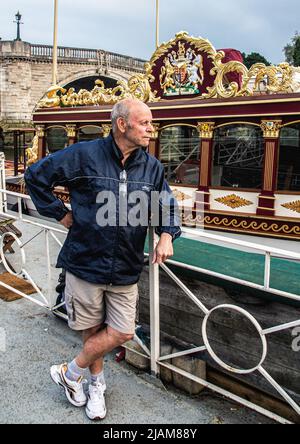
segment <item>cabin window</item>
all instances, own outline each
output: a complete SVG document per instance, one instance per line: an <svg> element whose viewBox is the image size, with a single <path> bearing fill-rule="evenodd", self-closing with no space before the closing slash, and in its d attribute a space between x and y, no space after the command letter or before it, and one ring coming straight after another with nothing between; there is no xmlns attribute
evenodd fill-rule
<svg viewBox="0 0 300 444"><path fill-rule="evenodd" d="M300 191L300 124L296 124L296 125L285 127L281 130L279 159L278 178L278 184L277 189L280 191Z"/></svg>
<svg viewBox="0 0 300 444"><path fill-rule="evenodd" d="M214 144L214 153L212 175L212 186L217 187L254 189L261 189L262 185L264 157L264 142L262 132L260 128L252 125L229 125L215 129Z"/></svg>
<svg viewBox="0 0 300 444"><path fill-rule="evenodd" d="M100 138L102 134L102 131L100 127L96 126L86 126L81 128L80 128L78 132L78 140L79 142L88 141Z"/></svg>
<svg viewBox="0 0 300 444"><path fill-rule="evenodd" d="M199 183L199 171L201 148L200 150L201 143L198 130L196 128L185 126L173 126L162 130L160 134L160 160L164 166L166 180L171 183L195 186L197 187Z"/></svg>
<svg viewBox="0 0 300 444"><path fill-rule="evenodd" d="M47 154L50 154L63 149L68 146L68 139L66 130L63 128L56 127L54 128L49 128L46 132L46 150Z"/></svg>

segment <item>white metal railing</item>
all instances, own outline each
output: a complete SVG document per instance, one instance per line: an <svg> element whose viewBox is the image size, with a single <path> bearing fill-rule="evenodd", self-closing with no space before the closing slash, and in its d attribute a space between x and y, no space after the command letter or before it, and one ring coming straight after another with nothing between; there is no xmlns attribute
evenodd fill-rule
<svg viewBox="0 0 300 444"><path fill-rule="evenodd" d="M173 265L193 271L200 272L235 283L274 294L279 296L298 301L300 302L300 295L287 292L271 287L270 281L271 277L271 257L300 261L300 253L292 252L290 251L254 243L212 234L199 230L188 228L183 228L182 232L197 238L200 241L211 240L219 242L223 244L225 243L229 245L236 246L257 252L263 253L265 257L264 274L264 285L257 284L253 282L242 279L236 278L232 276L226 275L209 270L178 262L171 260L168 261L169 264Z"/></svg>
<svg viewBox="0 0 300 444"><path fill-rule="evenodd" d="M246 375L258 371L296 412L300 416L300 407L291 397L272 377L263 366L268 352L267 335L295 327L300 325L300 319L292 322L263 329L257 320L247 311L235 305L222 304L209 310L165 264L160 266L168 275L184 292L189 298L204 314L204 319L202 325L202 335L204 346L196 347L182 352L165 356L160 356L160 314L159 303L160 299L159 282L159 266L152 264L155 241L154 229L151 227L149 236L150 298L150 320L151 350L143 356L151 360L151 370L153 375L159 376L161 366L184 376L214 391L281 423L291 423L287 419L283 418L232 393L165 362L170 359L181 356L185 356L199 352L208 352L211 358L222 368L234 374ZM258 365L250 369L233 368L220 359L211 347L207 332L207 326L212 314L219 310L229 310L237 312L247 318L257 331L262 343L262 354ZM254 250L265 253L265 281L263 286L247 281L178 262L170 259L167 263L183 268L199 272L255 288L293 300L300 300L300 296L270 288L271 256L295 260L300 260L300 254L276 248L261 246L263 245L227 238L183 227L183 233L192 234L193 238L197 237L204 240L213 240Z"/></svg>
<svg viewBox="0 0 300 444"><path fill-rule="evenodd" d="M40 228L39 232L33 235L30 239L23 243L13 232L7 232L0 237L0 253L1 261L7 271L11 274L17 277L24 277L33 286L37 293L37 297L30 296L15 288L0 281L0 285L13 292L38 305L54 312L63 304L56 305L56 296L52 288L52 271L50 255L50 237L54 240L56 245L62 248L62 243L57 236L58 234L66 236L68 231L62 229L53 227L45 223L26 218L23 214L22 201L32 201L28 195L8 191L4 188L0 188L0 216L5 217L11 220L20 221L25 224ZM26 267L26 256L24 248L34 240L43 235L44 239L46 264L47 268L47 288L41 290ZM17 272L13 269L8 261L4 251L5 241L8 236L14 239L20 250L21 266ZM18 213L14 213L7 210L7 196L14 197L17 201L18 209ZM57 312L58 316L65 317L61 313Z"/></svg>
<svg viewBox="0 0 300 444"><path fill-rule="evenodd" d="M182 290L204 315L204 320L202 326L202 334L204 345L181 352L165 356L160 356L160 315L159 302L160 298L159 275L159 266L151 264L156 241L153 227L149 229L149 263L150 273L149 277L150 287L150 324L151 346L150 351L136 335L135 340L140 344L147 358L151 361L151 370L153 375L159 376L161 366L184 376L214 391L281 423L289 423L289 421L269 411L204 380L165 362L170 359L181 356L185 356L206 350L215 362L226 370L236 374L248 374L257 371L261 374L296 412L300 416L300 408L284 389L279 385L265 369L263 365L267 356L268 349L267 336L273 333L295 327L300 325L300 319L292 322L263 329L255 318L247 311L235 305L220 305L209 310L165 264L160 266ZM68 234L65 230L52 227L44 223L29 219L23 215L22 206L22 200L27 201L31 200L28 195L7 191L4 186L0 191L0 214L42 229L29 240L23 244L12 232L8 234L14 237L21 250L22 262L22 269L20 273L15 273L7 262L3 251L4 237L0 241L0 250L2 262L7 270L12 274L25 276L36 290L40 300L25 294L5 284L0 281L1 285L39 305L53 311L57 310L61 304L57 307L53 298L51 279L50 248L49 240L51 236L59 246L63 246L56 234ZM215 353L211 347L207 333L207 328L211 315L218 310L233 310L246 317L253 325L259 334L262 344L262 354L259 364L251 369L239 369L231 367L220 359ZM265 255L265 271L264 285L259 285L251 282L171 260L166 263L179 267L207 274L243 285L261 290L293 300L300 301L300 296L271 288L270 282L271 266L271 256L300 261L300 254L288 251L233 239L200 231L195 229L183 228L183 233L190 235L200 241L211 240L259 251ZM48 295L41 291L26 269L26 259L23 247L44 232L47 269L48 273ZM14 215L7 211L7 196L11 196L17 199L18 207L18 214Z"/></svg>

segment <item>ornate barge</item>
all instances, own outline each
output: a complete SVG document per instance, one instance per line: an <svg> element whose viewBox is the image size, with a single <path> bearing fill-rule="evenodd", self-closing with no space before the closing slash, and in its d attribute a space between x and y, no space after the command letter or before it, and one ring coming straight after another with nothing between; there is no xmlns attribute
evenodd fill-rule
<svg viewBox="0 0 300 444"><path fill-rule="evenodd" d="M285 63L268 67L262 64L257 64L248 69L243 65L241 54L235 50L216 50L208 40L192 37L182 31L172 40L159 46L145 67L145 74L136 74L127 82L121 80L115 88L106 88L102 81L98 81L92 91L82 90L76 93L73 88L66 89L62 86L52 87L38 104L32 118L36 129L36 143L31 155L34 160L78 141L107 136L110 131L110 113L113 104L125 97L133 96L147 102L153 113L155 129L149 149L150 153L158 157L165 166L166 177L181 205L193 211L186 213L185 224L195 226L203 226L209 229L300 240L300 70ZM67 190L55 190L63 200L68 201ZM10 183L8 189L19 192L19 185Z"/></svg>

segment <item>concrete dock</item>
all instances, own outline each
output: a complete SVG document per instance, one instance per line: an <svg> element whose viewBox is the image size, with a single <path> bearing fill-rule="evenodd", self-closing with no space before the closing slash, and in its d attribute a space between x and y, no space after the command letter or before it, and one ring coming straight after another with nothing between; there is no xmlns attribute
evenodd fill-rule
<svg viewBox="0 0 300 444"><path fill-rule="evenodd" d="M81 339L79 334L70 330L65 322L56 318L47 310L25 299L9 303L0 300L0 382L1 386L0 423L27 424L90 424L83 409L77 409L68 403L62 389L55 385L50 378L49 369L51 365L72 360L81 349ZM148 375L131 367L124 361L116 363L115 351L106 357L105 374L108 388L106 396L108 411L104 424L247 424L272 423L272 421L250 410L235 404L209 391L204 391L199 395L191 397L171 386L166 387ZM42 234L26 245L27 270L42 289L47 283L45 260L45 248ZM17 221L16 225L23 233L22 242L26 242L39 232L40 228ZM51 239L51 267L54 271L53 284L57 282L59 270L55 270L55 260L59 249Z"/></svg>

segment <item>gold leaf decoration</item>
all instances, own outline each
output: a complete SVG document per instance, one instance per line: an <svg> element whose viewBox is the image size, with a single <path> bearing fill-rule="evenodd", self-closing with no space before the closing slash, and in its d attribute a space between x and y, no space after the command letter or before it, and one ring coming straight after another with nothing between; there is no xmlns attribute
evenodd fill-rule
<svg viewBox="0 0 300 444"><path fill-rule="evenodd" d="M68 107L81 106L106 105L113 105L122 100L128 98L135 98L144 102L155 102L159 100L156 96L157 92L151 90L150 81L154 79L151 74L149 62L145 66L146 74L135 74L126 82L122 80L118 82L116 88L105 88L104 82L100 79L95 82L94 88L90 91L82 89L77 93L74 88L71 88L67 91L58 86L51 87L38 104L38 108Z"/></svg>
<svg viewBox="0 0 300 444"><path fill-rule="evenodd" d="M249 201L234 194L223 197L214 200L233 209L239 208L241 207L248 206L253 204L253 202Z"/></svg>
<svg viewBox="0 0 300 444"><path fill-rule="evenodd" d="M278 138L280 134L280 131L282 127L282 121L280 120L273 120L275 121L267 120L263 120L261 124L261 128L263 132L264 137L267 138Z"/></svg>
<svg viewBox="0 0 300 444"><path fill-rule="evenodd" d="M215 76L214 85L208 88L206 93L198 97L202 99L218 98L225 99L234 97L249 96L262 92L270 94L290 93L299 90L299 82L297 78L298 69L285 62L275 66L267 66L261 63L254 64L249 70L243 63L233 60L223 64L225 55L224 51L217 51L208 39L191 37L187 32L182 31L176 35L174 39L160 45L154 53L149 62L145 63L145 73L134 74L128 81L120 80L115 88L105 88L104 83L99 79L92 91L83 89L76 93L73 87L67 91L59 85L55 85L50 88L38 104L38 108L48 108L69 106L100 105L113 105L123 99L132 97L148 103L160 101L157 91L152 90L151 83L155 82L153 71L161 58L169 53L172 47L178 43L186 43L193 46L194 50L198 51L199 55L205 53L212 62L212 68L209 74ZM165 79L163 85L163 90L171 86L171 71L167 72L170 67L165 66ZM230 73L241 74L241 84L227 81ZM204 77L203 66L202 71Z"/></svg>
<svg viewBox="0 0 300 444"><path fill-rule="evenodd" d="M182 192L177 189L174 189L172 192L175 198L179 201L183 201L189 199L190 199L193 197Z"/></svg>
<svg viewBox="0 0 300 444"><path fill-rule="evenodd" d="M26 162L27 167L35 163L38 159L38 158L39 138L37 134L33 137L32 144L32 146L27 148L25 152L27 161Z"/></svg>
<svg viewBox="0 0 300 444"><path fill-rule="evenodd" d="M299 200L297 201L296 201L284 204L281 206L283 207L290 210L295 212L300 213L300 200Z"/></svg>

